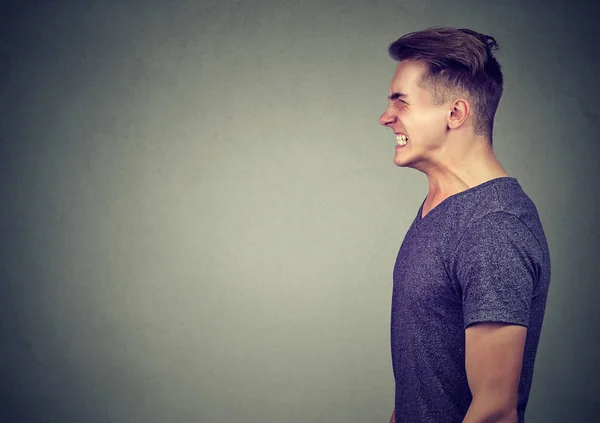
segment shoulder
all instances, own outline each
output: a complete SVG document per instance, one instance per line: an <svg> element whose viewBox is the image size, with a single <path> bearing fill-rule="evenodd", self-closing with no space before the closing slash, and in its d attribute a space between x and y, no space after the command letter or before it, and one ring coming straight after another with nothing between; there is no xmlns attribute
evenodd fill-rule
<svg viewBox="0 0 600 423"><path fill-rule="evenodd" d="M506 177L491 181L480 189L470 198L469 211L457 232L455 247L459 247L461 242L467 242L493 240L499 238L512 239L516 242L531 242L532 245L544 250L545 239L536 206L515 178Z"/></svg>
<svg viewBox="0 0 600 423"><path fill-rule="evenodd" d="M522 216L504 211L496 211L487 214L472 221L467 225L459 236L455 251L468 250L478 246L485 246L487 251L492 251L498 249L505 249L508 245L535 250L542 250L540 243L533 233L531 228L524 220Z"/></svg>
<svg viewBox="0 0 600 423"><path fill-rule="evenodd" d="M529 226L525 224L519 216L505 212L494 212L486 215L470 223L459 236L452 254L450 265L453 273L459 279L468 279L475 274L487 278L497 275L515 272L517 267L537 280L544 265L547 253Z"/></svg>

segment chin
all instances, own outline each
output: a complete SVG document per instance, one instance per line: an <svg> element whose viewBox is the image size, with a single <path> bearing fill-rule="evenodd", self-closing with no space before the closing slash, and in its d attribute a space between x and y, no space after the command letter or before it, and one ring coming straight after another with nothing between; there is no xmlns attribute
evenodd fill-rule
<svg viewBox="0 0 600 423"><path fill-rule="evenodd" d="M410 167L412 160L408 160L406 157L402 157L398 154L396 154L393 160L396 166L401 167Z"/></svg>
<svg viewBox="0 0 600 423"><path fill-rule="evenodd" d="M396 166L401 167L406 167L415 169L420 170L424 164L428 162L428 160L425 155L420 152L413 150L405 149L407 150L396 151L395 155L393 160Z"/></svg>

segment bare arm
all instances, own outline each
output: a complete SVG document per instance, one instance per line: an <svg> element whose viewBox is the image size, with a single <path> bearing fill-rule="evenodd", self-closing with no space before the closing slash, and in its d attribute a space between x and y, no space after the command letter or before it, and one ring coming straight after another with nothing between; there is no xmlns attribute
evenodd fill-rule
<svg viewBox="0 0 600 423"><path fill-rule="evenodd" d="M499 323L480 323L469 326L466 330L466 367L468 382L473 398L463 423L518 423L517 406L518 392L527 328L522 326Z"/></svg>

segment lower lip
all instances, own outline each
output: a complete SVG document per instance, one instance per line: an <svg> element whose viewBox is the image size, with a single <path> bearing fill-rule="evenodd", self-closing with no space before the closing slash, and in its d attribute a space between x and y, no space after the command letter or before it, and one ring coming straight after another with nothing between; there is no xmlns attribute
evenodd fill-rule
<svg viewBox="0 0 600 423"><path fill-rule="evenodd" d="M398 145L394 148L397 150L398 150L406 146L407 145L404 145L400 146L402 145Z"/></svg>

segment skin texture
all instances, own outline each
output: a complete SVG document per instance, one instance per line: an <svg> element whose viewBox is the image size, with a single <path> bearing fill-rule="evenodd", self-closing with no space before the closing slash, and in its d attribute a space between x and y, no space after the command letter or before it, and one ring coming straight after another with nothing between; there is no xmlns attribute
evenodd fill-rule
<svg viewBox="0 0 600 423"><path fill-rule="evenodd" d="M496 323L482 323L470 326L466 330L466 367L469 386L473 395L473 401L463 422L517 422L517 396L527 328L521 326Z"/></svg>
<svg viewBox="0 0 600 423"><path fill-rule="evenodd" d="M393 161L397 166L413 168L424 173L429 180L429 189L422 213L423 217L448 197L492 179L508 175L497 159L492 149L491 141L474 133L474 116L467 93L456 93L443 104L437 104L431 93L420 85L425 67L421 63L413 61L403 61L398 64L391 83L388 106L380 118L380 124L391 129L394 133L408 135L408 144L396 149ZM465 365L473 400L463 423L517 423L517 396L527 327L497 323L478 323L470 326L465 330L466 342ZM390 422L396 421L394 409ZM395 144L395 137L391 141Z"/></svg>

